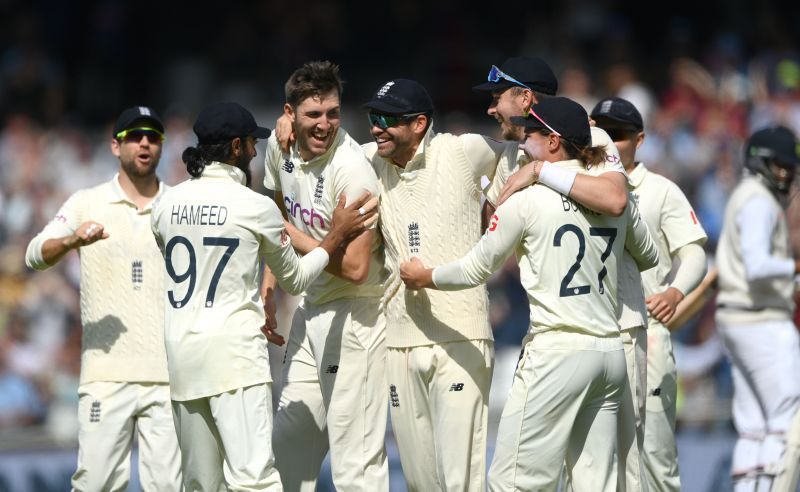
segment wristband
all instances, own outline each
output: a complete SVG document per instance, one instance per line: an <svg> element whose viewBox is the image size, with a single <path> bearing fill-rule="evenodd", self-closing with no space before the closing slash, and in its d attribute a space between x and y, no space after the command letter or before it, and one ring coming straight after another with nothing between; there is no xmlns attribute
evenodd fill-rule
<svg viewBox="0 0 800 492"><path fill-rule="evenodd" d="M539 183L543 184L565 196L569 196L572 187L577 174L575 171L569 170L559 166L554 165L548 162L544 162L540 171L538 178Z"/></svg>

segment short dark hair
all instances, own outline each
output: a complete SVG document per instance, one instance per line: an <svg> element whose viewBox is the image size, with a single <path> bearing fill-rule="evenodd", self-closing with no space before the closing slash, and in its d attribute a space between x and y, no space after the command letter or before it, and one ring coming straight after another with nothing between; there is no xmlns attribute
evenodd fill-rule
<svg viewBox="0 0 800 492"><path fill-rule="evenodd" d="M341 97L342 91L342 81L339 74L339 66L329 61L312 61L306 63L301 67L292 73L285 85L285 95L287 103L295 107L308 97L324 95L336 89L338 97Z"/></svg>

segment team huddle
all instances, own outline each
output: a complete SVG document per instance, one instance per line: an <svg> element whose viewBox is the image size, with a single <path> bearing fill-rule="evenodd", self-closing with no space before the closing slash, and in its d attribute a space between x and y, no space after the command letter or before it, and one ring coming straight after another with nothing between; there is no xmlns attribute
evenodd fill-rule
<svg viewBox="0 0 800 492"><path fill-rule="evenodd" d="M673 183L634 159L645 135L642 117L631 102L614 97L601 100L590 113L573 100L556 96L558 81L547 63L535 57L511 57L473 89L491 96L488 114L499 122L503 141L472 133L457 135L434 132L434 103L421 83L400 77L381 84L365 105L373 141L360 146L340 125L342 87L338 65L321 61L305 63L286 81L284 110L274 132L259 126L249 111L236 103L214 103L199 112L193 128L199 142L182 153L191 179L169 188L154 175L165 136L163 123L153 108L127 108L114 125L111 148L121 167L112 181L74 194L28 248L25 262L37 270L51 267L72 249L80 250L83 336L78 467L71 480L74 491L124 490L128 484L132 434L138 431L141 480L144 490L315 490L322 462L329 453L334 486L343 491L389 491L389 473L384 438L389 415L408 490L510 490L643 491L680 490L675 432L677 378L668 325L682 301L700 285L707 273L706 235L684 193ZM783 364L776 374L800 368L797 334L783 316L794 309L791 278L798 268L791 258L782 207L800 155L795 137L784 128L770 128L768 137L753 136L741 204L757 194L761 207L748 207L748 221L770 228L749 233L736 230L718 272L728 338L741 345L757 329L771 330ZM781 384L780 401L753 380L777 383L780 378L750 371L761 359L742 350L736 392L750 388L734 415L740 435L731 470L737 490L795 490L800 454L800 384ZM486 282L514 253L530 306L530 323L498 429L491 463L487 465L487 416L494 355ZM277 333L276 287L300 297L287 340ZM267 344L286 345L277 409L273 407ZM266 140L264 183L270 197L251 190L250 165L259 139ZM762 281L757 294L749 281L753 254L761 254ZM746 222L735 213L724 231ZM753 216L760 209L771 215L772 223Z"/></svg>

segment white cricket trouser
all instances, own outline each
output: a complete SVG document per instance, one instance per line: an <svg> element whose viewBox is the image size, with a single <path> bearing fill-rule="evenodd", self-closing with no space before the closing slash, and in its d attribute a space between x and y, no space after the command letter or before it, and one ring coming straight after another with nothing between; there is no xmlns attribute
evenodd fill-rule
<svg viewBox="0 0 800 492"><path fill-rule="evenodd" d="M138 432L139 454L139 479L144 491L177 491L181 489L180 456L176 432L171 413L169 385L164 383L92 382L83 384L79 388L79 448L77 469L72 478L72 490L84 492L115 491L126 490L130 476L131 449L135 428Z"/></svg>
<svg viewBox="0 0 800 492"><path fill-rule="evenodd" d="M645 480L650 491L680 491L681 487L678 466L678 460L675 431L677 388L677 373L669 329L658 323L651 323L647 331L647 397L644 433L644 460Z"/></svg>
<svg viewBox="0 0 800 492"><path fill-rule="evenodd" d="M272 414L271 383L262 383L208 397L185 401L173 401L172 406L175 425L181 450L185 492L204 491L282 491L280 477L274 466L274 457L271 444Z"/></svg>
<svg viewBox="0 0 800 492"><path fill-rule="evenodd" d="M773 486L772 492L796 492L800 479L800 408L795 413L791 427L786 439L786 448L783 459L783 472L776 477Z"/></svg>
<svg viewBox="0 0 800 492"><path fill-rule="evenodd" d="M765 322L754 324L726 324L717 316L718 325L733 366L732 370L734 387L733 408L733 420L739 435L732 458L732 472L735 482L734 490L755 490L757 484L760 490L771 485L773 478L779 478L785 472L782 461L786 446L786 439L800 405L800 348L800 338L794 325L790 320Z"/></svg>
<svg viewBox="0 0 800 492"><path fill-rule="evenodd" d="M286 491L314 491L322 462L329 448L333 483L339 491L388 491L388 461L384 444L387 420L385 321L378 298L339 299L319 306L303 302L298 307L293 318L283 370L283 386L280 395L273 437L277 466Z"/></svg>
<svg viewBox="0 0 800 492"><path fill-rule="evenodd" d="M644 444L646 405L647 377L647 332L645 328L640 326L620 331L623 343L627 370L628 383L625 388L620 408L618 423L619 454L618 491L623 492L640 492L648 490L646 484L642 452Z"/></svg>
<svg viewBox="0 0 800 492"><path fill-rule="evenodd" d="M523 490L528 491L556 491L562 462L566 459L569 478L575 491L616 491L618 467L617 444L618 413L627 379L623 343L619 336L604 338L558 330L535 334L526 345L514 376L514 381L499 424L497 442L489 473L489 491Z"/></svg>
<svg viewBox="0 0 800 492"><path fill-rule="evenodd" d="M485 487L488 402L493 367L494 347L491 340L468 340L405 348L389 348L387 352L387 376L389 388L391 421L399 452L405 480L410 491L483 491Z"/></svg>

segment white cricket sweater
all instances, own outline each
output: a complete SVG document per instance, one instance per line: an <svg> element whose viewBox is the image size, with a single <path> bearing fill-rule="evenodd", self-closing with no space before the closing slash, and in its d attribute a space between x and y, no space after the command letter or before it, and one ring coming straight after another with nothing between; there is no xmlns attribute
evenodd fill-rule
<svg viewBox="0 0 800 492"><path fill-rule="evenodd" d="M68 199L51 222L29 243L26 254L26 264L33 269L43 270L49 267L42 258L42 246L45 241L73 234L82 223L91 220L103 225L110 237L79 249L81 270L80 289L80 305L83 328L80 384L99 381L168 383L168 377L164 339L164 265L162 256L150 231L151 204L141 211L127 196L119 184L117 175L110 181L95 187L78 191ZM159 192L159 197L166 189L162 182Z"/></svg>

